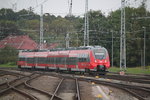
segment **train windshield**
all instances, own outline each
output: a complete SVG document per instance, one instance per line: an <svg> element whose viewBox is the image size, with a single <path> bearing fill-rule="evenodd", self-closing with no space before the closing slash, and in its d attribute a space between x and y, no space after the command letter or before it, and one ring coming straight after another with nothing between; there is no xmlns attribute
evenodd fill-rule
<svg viewBox="0 0 150 100"><path fill-rule="evenodd" d="M95 58L98 59L105 59L106 57L106 51L103 49L96 49L98 50L94 50Z"/></svg>

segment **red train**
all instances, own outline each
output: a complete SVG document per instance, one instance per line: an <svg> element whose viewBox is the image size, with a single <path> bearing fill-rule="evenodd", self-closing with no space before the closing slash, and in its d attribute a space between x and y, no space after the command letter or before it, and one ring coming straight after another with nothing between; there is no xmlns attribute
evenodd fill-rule
<svg viewBox="0 0 150 100"><path fill-rule="evenodd" d="M105 71L110 67L110 63L108 51L103 47L99 46L87 46L85 47L72 48L64 49L55 49L51 50L33 51L23 51L19 53L19 59L17 63L19 68L34 68L32 69L39 68L49 69L60 70L77 71L85 71L83 72L97 71L101 72L102 70L103 72Z"/></svg>

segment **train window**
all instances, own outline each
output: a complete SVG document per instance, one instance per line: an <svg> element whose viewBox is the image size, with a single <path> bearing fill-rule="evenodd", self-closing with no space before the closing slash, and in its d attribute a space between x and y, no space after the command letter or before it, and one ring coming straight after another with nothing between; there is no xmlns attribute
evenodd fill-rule
<svg viewBox="0 0 150 100"><path fill-rule="evenodd" d="M34 63L34 58L27 58L27 63Z"/></svg>
<svg viewBox="0 0 150 100"><path fill-rule="evenodd" d="M95 53L95 58L98 59L104 59L104 55L106 54L103 53Z"/></svg>
<svg viewBox="0 0 150 100"><path fill-rule="evenodd" d="M95 49L94 52L95 58L98 59L105 59L106 57L106 51L103 49Z"/></svg>
<svg viewBox="0 0 150 100"><path fill-rule="evenodd" d="M67 58L67 61L66 61L68 65L76 65L77 63L77 58L75 57L71 57Z"/></svg>
<svg viewBox="0 0 150 100"><path fill-rule="evenodd" d="M61 62L60 60L61 64L66 64L66 57L62 57Z"/></svg>
<svg viewBox="0 0 150 100"><path fill-rule="evenodd" d="M21 57L20 56L19 61L25 61L25 57Z"/></svg>
<svg viewBox="0 0 150 100"><path fill-rule="evenodd" d="M66 64L69 65L69 57L67 57L66 60Z"/></svg>
<svg viewBox="0 0 150 100"><path fill-rule="evenodd" d="M89 57L87 58L78 58L79 60L79 62L89 62L90 61Z"/></svg>
<svg viewBox="0 0 150 100"><path fill-rule="evenodd" d="M48 60L48 64L54 64L54 57L49 57Z"/></svg>
<svg viewBox="0 0 150 100"><path fill-rule="evenodd" d="M51 64L55 64L55 58L53 56L51 59Z"/></svg>
<svg viewBox="0 0 150 100"><path fill-rule="evenodd" d="M39 64L43 64L46 63L47 59L47 58L42 57L38 57L38 62Z"/></svg>
<svg viewBox="0 0 150 100"><path fill-rule="evenodd" d="M57 56L55 59L55 64L59 64L59 58Z"/></svg>
<svg viewBox="0 0 150 100"><path fill-rule="evenodd" d="M61 58L59 57L55 57L55 64L60 64Z"/></svg>
<svg viewBox="0 0 150 100"><path fill-rule="evenodd" d="M41 63L41 61L39 57L38 56L38 61L36 62Z"/></svg>
<svg viewBox="0 0 150 100"><path fill-rule="evenodd" d="M78 57L78 61L81 62L89 62L90 60L89 55L87 54L79 54Z"/></svg>
<svg viewBox="0 0 150 100"><path fill-rule="evenodd" d="M34 60L35 63L38 63L38 57L35 57Z"/></svg>
<svg viewBox="0 0 150 100"><path fill-rule="evenodd" d="M51 58L49 56L47 59L47 64L51 64Z"/></svg>

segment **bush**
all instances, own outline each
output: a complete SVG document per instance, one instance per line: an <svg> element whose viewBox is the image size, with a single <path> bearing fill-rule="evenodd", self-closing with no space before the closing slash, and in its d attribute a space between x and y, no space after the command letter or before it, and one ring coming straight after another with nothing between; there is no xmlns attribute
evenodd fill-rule
<svg viewBox="0 0 150 100"><path fill-rule="evenodd" d="M18 50L12 47L6 46L5 48L1 49L0 50L0 64L12 63L15 64L17 60Z"/></svg>

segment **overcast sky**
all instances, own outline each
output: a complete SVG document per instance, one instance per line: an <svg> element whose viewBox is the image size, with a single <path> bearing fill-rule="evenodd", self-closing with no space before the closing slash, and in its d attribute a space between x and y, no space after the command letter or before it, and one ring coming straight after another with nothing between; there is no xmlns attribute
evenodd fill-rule
<svg viewBox="0 0 150 100"><path fill-rule="evenodd" d="M40 6L37 7L38 4L39 6L42 2L46 1L47 2L43 3L43 9L44 13L50 13L55 15L59 15L66 16L69 11L69 3L67 3L71 0L0 0L0 8L13 8L13 4L17 3L16 9L17 7L17 11L18 11L24 8L24 9L28 9L30 6L34 8L34 12L40 14ZM89 2L89 7L87 8L94 10L100 10L107 15L110 11L113 11L120 8L121 6L121 0L88 0ZM72 12L74 15L78 15L82 16L85 11L85 0L73 0L72 8ZM140 3L138 2L142 0L126 0L128 5L135 7L137 7ZM147 0L146 5L147 3L148 9L150 9L149 4L150 6L150 0Z"/></svg>

